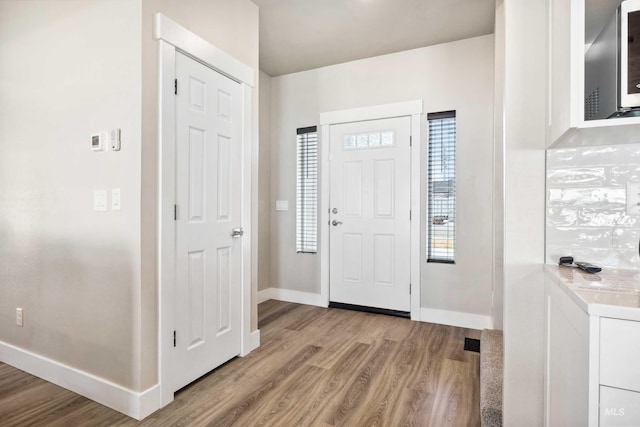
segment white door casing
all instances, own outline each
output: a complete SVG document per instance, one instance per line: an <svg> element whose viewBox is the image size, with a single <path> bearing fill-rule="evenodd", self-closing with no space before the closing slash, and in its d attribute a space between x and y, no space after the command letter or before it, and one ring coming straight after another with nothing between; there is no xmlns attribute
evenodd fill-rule
<svg viewBox="0 0 640 427"><path fill-rule="evenodd" d="M162 14L154 14L154 39L158 40L159 66L159 215L158 221L159 245L158 249L159 315L158 360L159 393L158 400L151 396L145 396L145 409L146 414L173 401L175 389L173 379L176 371L183 369L174 362L173 332L176 327L175 309L177 268L176 225L174 218L174 206L177 200L176 161L177 148L176 135L176 96L174 92L176 57L181 52L230 78L241 85L241 133L239 143L241 147L241 225L243 229L240 284L241 300L240 312L241 320L241 356L248 354L253 348L251 328L251 286L252 268L253 228L257 221L251 210L253 199L251 188L257 177L257 162L252 161L257 152L257 140L253 138L252 105L252 89L255 83L256 71Z"/></svg>
<svg viewBox="0 0 640 427"><path fill-rule="evenodd" d="M322 301L328 305L330 298L330 233L333 226L329 225L332 220L330 200L331 186L330 173L331 157L330 148L332 127L347 123L401 117L410 117L411 136L413 134L413 143L410 150L410 200L412 219L410 229L410 311L412 320L420 320L421 303L420 278L421 259L420 255L421 233L420 229L421 207L421 192L420 188L421 172L421 147L419 142L421 134L421 118L423 110L422 100L417 100L390 104L384 104L366 107L320 113L320 163L321 167L320 200L320 233L319 237L320 241L319 249L320 255L320 287Z"/></svg>
<svg viewBox="0 0 640 427"><path fill-rule="evenodd" d="M208 67L178 52L176 56L176 77L179 85L176 97L176 187L177 199L176 234L176 274L175 327L176 335L174 356L176 365L181 367L174 372L173 389L177 390L240 353L241 331L241 296L240 289L242 237L232 237L232 229L241 227L241 89L239 84Z"/></svg>
<svg viewBox="0 0 640 427"><path fill-rule="evenodd" d="M336 302L410 312L410 151L411 117L394 118L350 123L331 126L330 203L330 301Z"/></svg>

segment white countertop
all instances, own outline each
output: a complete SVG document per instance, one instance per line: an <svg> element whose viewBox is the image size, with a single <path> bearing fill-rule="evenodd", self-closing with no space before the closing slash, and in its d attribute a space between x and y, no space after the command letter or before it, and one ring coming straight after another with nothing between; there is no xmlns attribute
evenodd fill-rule
<svg viewBox="0 0 640 427"><path fill-rule="evenodd" d="M640 270L623 270L603 269L601 273L590 274L576 268L564 267L553 265L545 265L546 277L552 280L577 303L582 310L592 315L640 321Z"/></svg>

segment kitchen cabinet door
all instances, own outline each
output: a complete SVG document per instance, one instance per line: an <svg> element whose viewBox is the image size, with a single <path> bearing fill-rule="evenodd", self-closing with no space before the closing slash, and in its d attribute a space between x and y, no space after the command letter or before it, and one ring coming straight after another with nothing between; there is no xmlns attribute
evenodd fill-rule
<svg viewBox="0 0 640 427"><path fill-rule="evenodd" d="M575 47L577 42L576 38L580 31L584 31L584 24L580 25L580 20L584 21L584 0L547 0L548 16L547 39L548 62L547 67L548 71L547 82L548 87L547 108L547 147L559 139L568 129L577 127L579 111L582 101L576 90L581 85L583 69L577 66Z"/></svg>
<svg viewBox="0 0 640 427"><path fill-rule="evenodd" d="M640 393L626 390L602 386L600 388L600 400L599 427L630 426L636 426L640 425Z"/></svg>
<svg viewBox="0 0 640 427"><path fill-rule="evenodd" d="M600 384L640 392L640 370L638 363L640 352L640 322L607 318L601 318L600 323Z"/></svg>

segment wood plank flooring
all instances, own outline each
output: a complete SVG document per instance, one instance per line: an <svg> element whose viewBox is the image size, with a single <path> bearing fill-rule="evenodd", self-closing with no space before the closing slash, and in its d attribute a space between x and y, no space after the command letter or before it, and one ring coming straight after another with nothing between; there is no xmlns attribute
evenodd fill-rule
<svg viewBox="0 0 640 427"><path fill-rule="evenodd" d="M406 319L337 309L328 309L276 301L268 301L259 305L259 324L262 346L244 358L236 358L178 392L171 404L139 422L85 398L4 364L0 363L0 426L325 426L480 426L479 403L479 354L463 350L464 336L479 339L480 331L410 321Z"/></svg>

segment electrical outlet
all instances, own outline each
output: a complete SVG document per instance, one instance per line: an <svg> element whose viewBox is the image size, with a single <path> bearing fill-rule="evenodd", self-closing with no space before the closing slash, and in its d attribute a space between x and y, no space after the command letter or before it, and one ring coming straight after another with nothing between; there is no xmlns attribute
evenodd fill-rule
<svg viewBox="0 0 640 427"><path fill-rule="evenodd" d="M24 322L23 321L23 308L16 308L16 325L19 326L23 326Z"/></svg>
<svg viewBox="0 0 640 427"><path fill-rule="evenodd" d="M628 215L640 215L640 182L628 182L626 188L627 208L626 210Z"/></svg>

